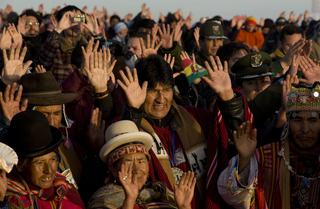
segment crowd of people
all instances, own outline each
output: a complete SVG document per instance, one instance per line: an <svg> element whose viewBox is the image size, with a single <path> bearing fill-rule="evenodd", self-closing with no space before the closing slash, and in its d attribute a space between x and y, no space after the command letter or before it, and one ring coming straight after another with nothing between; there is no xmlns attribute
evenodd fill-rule
<svg viewBox="0 0 320 209"><path fill-rule="evenodd" d="M275 20L268 18L258 20L254 17L235 16L230 21L220 16L204 17L194 23L191 14L185 17L180 10L163 15L156 19L147 5L143 4L139 13L121 17L117 14L109 15L106 9L96 7L90 12L87 7L81 9L73 5L53 8L51 12L46 12L41 4L37 10L27 9L17 14L9 4L0 11L0 208L60 209L101 208L119 209L158 208L187 209L225 209L229 208L258 209L320 209L320 21L310 18L308 11L299 16L282 14Z"/></svg>

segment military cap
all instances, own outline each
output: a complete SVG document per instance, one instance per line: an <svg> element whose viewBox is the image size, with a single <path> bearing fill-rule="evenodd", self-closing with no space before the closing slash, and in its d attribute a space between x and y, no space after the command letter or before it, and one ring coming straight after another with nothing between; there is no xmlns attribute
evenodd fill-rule
<svg viewBox="0 0 320 209"><path fill-rule="evenodd" d="M279 25L280 26L288 24L288 20L287 19L283 17L279 17L276 21L276 23L275 21L276 25Z"/></svg>
<svg viewBox="0 0 320 209"><path fill-rule="evenodd" d="M236 75L236 79L244 80L245 79L251 79L259 77L267 76L271 76L273 75L272 70L272 62L271 58L267 53L263 52L252 52L241 58L232 66L231 71Z"/></svg>
<svg viewBox="0 0 320 209"><path fill-rule="evenodd" d="M222 25L220 21L212 20L208 20L210 21L207 21L200 26L200 36L209 39L229 39L224 35L224 31Z"/></svg>

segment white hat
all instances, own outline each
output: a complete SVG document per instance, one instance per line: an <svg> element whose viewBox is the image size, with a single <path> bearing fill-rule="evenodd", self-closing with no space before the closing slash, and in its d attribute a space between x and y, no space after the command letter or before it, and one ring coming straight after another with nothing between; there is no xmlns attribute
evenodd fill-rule
<svg viewBox="0 0 320 209"><path fill-rule="evenodd" d="M120 32L121 30L126 29L127 29L127 25L125 23L121 22L117 23L114 27L114 30L116 34Z"/></svg>
<svg viewBox="0 0 320 209"><path fill-rule="evenodd" d="M16 153L12 148L5 144L0 142L0 170L4 170L7 173L9 173L12 169L14 165L17 165L18 161L18 157Z"/></svg>
<svg viewBox="0 0 320 209"><path fill-rule="evenodd" d="M117 148L122 146L123 145L135 142L139 142L143 144L146 148L146 150L149 150L152 146L153 139L151 135L148 133L139 130L134 122L129 120L121 120L110 125L106 131L105 134L105 143L103 147L101 149L99 154L102 161L106 162L107 161L107 157L111 152Z"/></svg>

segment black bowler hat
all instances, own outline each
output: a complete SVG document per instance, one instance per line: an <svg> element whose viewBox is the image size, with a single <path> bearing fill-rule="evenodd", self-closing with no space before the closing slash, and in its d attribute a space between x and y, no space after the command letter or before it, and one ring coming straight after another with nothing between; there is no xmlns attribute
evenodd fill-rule
<svg viewBox="0 0 320 209"><path fill-rule="evenodd" d="M8 132L8 136L9 144L16 152L19 158L31 158L44 155L55 150L59 145L62 141L62 136L59 130L49 125L48 121L45 116L41 113L37 111L26 111L18 113L14 116L10 124Z"/></svg>
<svg viewBox="0 0 320 209"><path fill-rule="evenodd" d="M77 97L77 93L62 93L60 88L52 73L49 71L44 73L36 73L26 74L20 78L20 82L23 87L23 97L28 99L28 103L32 105L44 106L51 105L57 105L64 104L68 103L72 101Z"/></svg>

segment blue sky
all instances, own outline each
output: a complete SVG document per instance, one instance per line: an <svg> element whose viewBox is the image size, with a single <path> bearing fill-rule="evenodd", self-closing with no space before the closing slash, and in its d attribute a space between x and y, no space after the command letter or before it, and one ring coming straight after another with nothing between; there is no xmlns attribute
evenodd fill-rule
<svg viewBox="0 0 320 209"><path fill-rule="evenodd" d="M186 16L191 11L194 17L194 20L198 20L202 16L213 16L218 14L224 17L229 18L235 15L240 15L245 14L254 16L258 18L263 17L269 17L276 18L281 11L294 11L297 13L303 13L305 9L311 10L311 0L143 0L68 0L51 0L47 1L41 0L0 0L0 8L2 8L9 3L13 6L15 10L20 12L22 9L31 7L36 8L39 3L44 3L46 11L50 11L52 7L56 5L73 4L80 7L87 5L91 9L94 5L101 6L105 6L108 10L109 13L117 12L118 14L123 15L129 12L133 12L134 14L140 10L140 6L144 2L150 7L155 16L158 16L159 12L165 13L181 8Z"/></svg>

